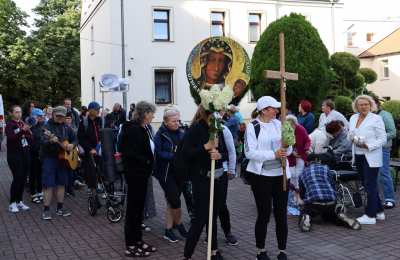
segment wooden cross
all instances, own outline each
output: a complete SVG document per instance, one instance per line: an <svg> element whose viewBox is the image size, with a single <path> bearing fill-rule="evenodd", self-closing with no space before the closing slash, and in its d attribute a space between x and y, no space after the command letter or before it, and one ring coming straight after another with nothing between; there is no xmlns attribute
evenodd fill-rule
<svg viewBox="0 0 400 260"><path fill-rule="evenodd" d="M285 69L285 55L284 34L282 33L279 34L280 52L280 71L266 70L265 73L265 77L268 79L280 79L280 90L281 112L281 117L282 127L286 119L286 113L287 115L286 106L286 80L298 80L298 74L294 73L286 72ZM286 158L283 158L282 161L283 179L284 177L283 184L283 190L286 191L287 187L286 188L287 183L286 166Z"/></svg>

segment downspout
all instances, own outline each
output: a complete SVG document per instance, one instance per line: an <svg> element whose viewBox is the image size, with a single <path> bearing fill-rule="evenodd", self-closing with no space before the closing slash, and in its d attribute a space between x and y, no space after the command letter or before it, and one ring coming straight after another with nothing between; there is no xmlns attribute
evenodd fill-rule
<svg viewBox="0 0 400 260"><path fill-rule="evenodd" d="M122 62L121 60L122 68L122 78L125 78L125 72L126 68L125 61L125 43L124 16L124 0L121 0L121 54ZM123 100L123 106L126 111L127 111L127 94L126 92L122 92Z"/></svg>

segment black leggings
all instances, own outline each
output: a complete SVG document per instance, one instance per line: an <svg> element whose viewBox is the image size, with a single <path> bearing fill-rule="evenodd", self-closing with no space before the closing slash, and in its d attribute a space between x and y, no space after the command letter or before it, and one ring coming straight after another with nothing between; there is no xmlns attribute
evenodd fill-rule
<svg viewBox="0 0 400 260"><path fill-rule="evenodd" d="M31 155L31 168L29 177L30 191L31 195L34 195L42 192L42 164L39 158L39 153L37 152L32 152Z"/></svg>
<svg viewBox="0 0 400 260"><path fill-rule="evenodd" d="M209 212L210 178L203 176L197 175L192 177L192 182L194 202L194 212L195 216L192 224L189 230L188 236L186 240L184 251L184 256L187 258L191 258L193 254L204 227L205 227L208 222ZM216 222L220 205L220 201L222 196L222 186L219 180L215 180L214 193L213 221L212 244L212 250L218 250L217 237L217 227Z"/></svg>
<svg viewBox="0 0 400 260"><path fill-rule="evenodd" d="M10 204L15 202L18 203L23 200L23 196L24 188L30 168L30 156L29 152L22 152L18 153L7 153L7 161L13 177L12 183L10 189Z"/></svg>
<svg viewBox="0 0 400 260"><path fill-rule="evenodd" d="M221 225L221 227L225 235L225 236L231 233L230 213L227 206L227 197L228 187L229 181L227 172L226 172L220 177L220 181L222 186L222 192L221 206L219 212L219 217Z"/></svg>
<svg viewBox="0 0 400 260"><path fill-rule="evenodd" d="M255 228L256 245L258 249L264 249L268 225L272 209L272 205L276 224L276 234L279 250L285 250L288 236L287 213L288 191L283 191L283 176L270 177L253 174L251 174L250 181L258 212Z"/></svg>
<svg viewBox="0 0 400 260"><path fill-rule="evenodd" d="M129 176L126 177L128 187L127 200L126 214L125 219L125 241L126 247L133 246L138 242L142 241L142 230L141 226L143 219L144 209L146 196L149 177L147 176ZM128 172L128 174L136 174L133 172Z"/></svg>

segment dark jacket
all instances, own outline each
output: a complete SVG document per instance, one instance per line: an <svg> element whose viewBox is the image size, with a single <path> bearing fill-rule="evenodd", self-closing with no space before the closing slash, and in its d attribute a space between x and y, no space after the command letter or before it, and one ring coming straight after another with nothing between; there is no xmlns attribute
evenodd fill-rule
<svg viewBox="0 0 400 260"><path fill-rule="evenodd" d="M118 140L119 146L119 151L122 155L123 164L126 172L126 175L128 182L131 177L138 176L149 176L152 174L154 166L154 156L150 144L150 140L151 136L150 132L152 131L150 126L142 127L140 125L137 121L128 121L123 124Z"/></svg>
<svg viewBox="0 0 400 260"><path fill-rule="evenodd" d="M174 171L171 164L174 158L175 152L179 143L181 142L184 136L184 132L179 129L176 131L171 131L163 124L157 132L154 139L155 145L156 161L155 176L160 180L165 180L170 173Z"/></svg>
<svg viewBox="0 0 400 260"><path fill-rule="evenodd" d="M72 109L68 109L68 112L71 112L72 116L72 124L73 128L78 129L79 124L80 120L80 118L79 114L75 109L71 108Z"/></svg>
<svg viewBox="0 0 400 260"><path fill-rule="evenodd" d="M352 149L352 145L351 141L347 138L347 132L345 129L341 129L339 134L331 140L330 139L329 145L331 146L336 159L340 159L342 155L346 155L351 156Z"/></svg>
<svg viewBox="0 0 400 260"><path fill-rule="evenodd" d="M78 132L78 141L80 146L85 150L85 155L89 155L90 150L95 149L98 144L99 144L100 140L100 130L102 126L102 122L101 117L97 117L93 120L88 117L87 118L82 120L79 125ZM85 122L87 122L87 126L85 128Z"/></svg>
<svg viewBox="0 0 400 260"><path fill-rule="evenodd" d="M114 111L108 114L105 119L105 125L107 128L118 129L120 125L126 122L126 113L124 109L122 109L118 111Z"/></svg>
<svg viewBox="0 0 400 260"><path fill-rule="evenodd" d="M299 114L297 118L298 119L298 123L304 127L307 131L308 134L311 134L313 131L314 130L315 118L313 114L314 113L309 112L304 115Z"/></svg>
<svg viewBox="0 0 400 260"><path fill-rule="evenodd" d="M196 175L198 174L203 175L210 171L211 167L211 161L209 153L205 150L204 145L208 142L209 138L209 126L205 122L201 121L199 123L195 123L189 128L185 134L184 142L183 147L183 152L185 156L185 159L190 166L190 171L191 175ZM220 160L216 161L216 169L219 169L223 167L222 163L228 160L228 154L222 132L219 135L219 147L218 149L222 156Z"/></svg>
<svg viewBox="0 0 400 260"><path fill-rule="evenodd" d="M73 129L64 124L57 123L51 118L43 128L57 136L60 142L62 142L66 140L70 143L76 145L77 143L77 139ZM40 154L41 158L56 158L58 155L61 149L60 145L57 143L52 143L49 141L49 137L43 134L41 142L41 149Z"/></svg>
<svg viewBox="0 0 400 260"><path fill-rule="evenodd" d="M29 151L32 143L32 134L30 130L25 131L21 129L24 125L23 121L18 122L14 120L11 120L6 124L5 133L7 137L7 153L17 153L25 151ZM24 138L25 138L28 143L28 146L23 147L22 142Z"/></svg>
<svg viewBox="0 0 400 260"><path fill-rule="evenodd" d="M41 142L41 141L43 137L43 131L45 124L44 122L40 123L39 122L37 123L31 127L31 130L33 138L31 151L36 154L38 154L40 150Z"/></svg>

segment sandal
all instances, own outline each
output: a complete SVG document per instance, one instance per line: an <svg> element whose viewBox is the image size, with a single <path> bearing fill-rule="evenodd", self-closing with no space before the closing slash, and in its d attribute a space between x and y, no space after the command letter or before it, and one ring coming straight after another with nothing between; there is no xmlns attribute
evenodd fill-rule
<svg viewBox="0 0 400 260"><path fill-rule="evenodd" d="M41 201L39 197L36 197L32 198L31 202L32 200L32 203L39 204L41 203Z"/></svg>
<svg viewBox="0 0 400 260"><path fill-rule="evenodd" d="M131 246L126 249L125 254L126 257L148 257L150 256L150 252L145 251L139 248L140 247Z"/></svg>
<svg viewBox="0 0 400 260"><path fill-rule="evenodd" d="M149 244L146 243L142 241L141 242L137 242L137 246L144 251L147 252L153 253L157 251L157 249Z"/></svg>

